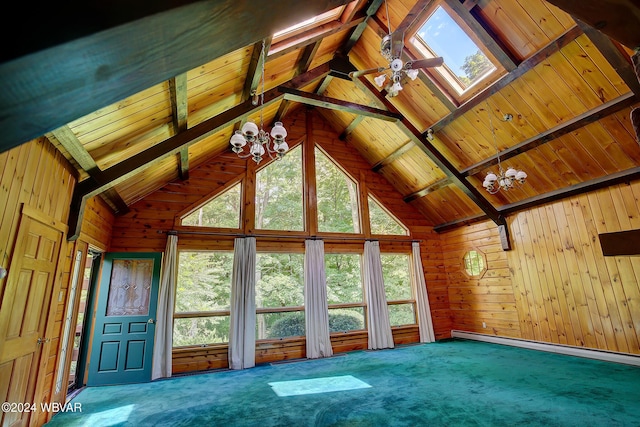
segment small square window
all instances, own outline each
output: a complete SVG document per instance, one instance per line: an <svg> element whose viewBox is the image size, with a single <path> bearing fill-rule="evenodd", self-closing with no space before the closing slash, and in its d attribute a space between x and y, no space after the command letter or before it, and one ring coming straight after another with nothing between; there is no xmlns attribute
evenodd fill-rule
<svg viewBox="0 0 640 427"><path fill-rule="evenodd" d="M410 38L410 44L416 54L425 58L442 57L445 63L441 66L434 68L434 77L454 91L458 98L466 97L473 87L495 74L498 68L471 36L471 31L460 24L454 17L454 12L446 9L444 4L440 4L429 12L427 17Z"/></svg>

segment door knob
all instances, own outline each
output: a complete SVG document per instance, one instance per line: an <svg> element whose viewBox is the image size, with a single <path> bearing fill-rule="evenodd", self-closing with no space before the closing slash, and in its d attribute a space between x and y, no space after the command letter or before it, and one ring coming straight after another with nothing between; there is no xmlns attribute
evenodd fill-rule
<svg viewBox="0 0 640 427"><path fill-rule="evenodd" d="M154 319L151 319L151 317L148 321L149 324L153 324L155 323Z"/></svg>

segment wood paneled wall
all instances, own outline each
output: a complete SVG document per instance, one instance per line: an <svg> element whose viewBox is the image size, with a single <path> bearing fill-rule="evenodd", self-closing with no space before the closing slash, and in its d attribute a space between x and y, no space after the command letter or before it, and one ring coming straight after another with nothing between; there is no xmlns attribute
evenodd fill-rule
<svg viewBox="0 0 640 427"><path fill-rule="evenodd" d="M62 223L67 222L73 189L76 183L75 171L65 158L43 137L0 154L0 264L10 270L12 258L23 206L31 207L46 216ZM63 263L59 264L56 271L50 309L55 311L50 318L54 323L51 336L47 336L51 341L44 344L42 355L47 358L45 372L38 373L45 377L42 402L52 402L60 337L70 271L73 245L63 239L61 250ZM53 414L39 411L37 424L42 424ZM0 279L0 307L3 303L4 290L6 279Z"/></svg>
<svg viewBox="0 0 640 427"><path fill-rule="evenodd" d="M640 180L565 199L515 214L508 218L513 250L502 253L496 228L491 221L457 229L443 234L443 250L448 279L454 329L616 352L640 354L640 256L603 256L598 237L600 233L640 229ZM489 269L481 280L470 280L461 273L461 258L465 250L477 248L486 253Z"/></svg>
<svg viewBox="0 0 640 427"><path fill-rule="evenodd" d="M451 324L445 274L443 269L439 235L433 232L431 227L425 226L423 217L417 210L403 201L402 197L385 178L371 170L371 165L363 159L355 149L339 139L335 131L321 115L311 109L300 109L286 119L285 125L289 133L288 140L292 145L309 138L307 144L316 143L347 172L359 182L361 191L370 193L410 229L411 236L400 241L381 241L381 250L410 252L411 244L409 238L421 240L421 253L437 339L450 336ZM239 159L235 154L227 152L192 170L188 181L174 181L131 206L129 213L115 220L110 251L164 251L167 236L157 231L182 228L176 223L176 216L224 189L234 182L243 181L248 184L255 178L255 167L252 161ZM221 352L211 348L188 351L177 349L174 355L174 370L178 372L218 367L224 361L220 359ZM181 235L178 240L180 249L232 249L232 236L205 236ZM257 354L266 361L289 358L294 354L303 355L304 342L280 347L276 346L268 349L259 348ZM298 240L290 238L284 240L259 238L258 245L261 250L280 249L285 245L295 251L303 250L304 231ZM253 227L250 214L253 201L251 195L245 195L243 225L243 232L251 233ZM327 243L327 247L346 246L351 251L356 243L347 240L342 246L337 236ZM418 333L397 335L402 342L418 341ZM366 348L366 334L356 345L351 340L345 348ZM250 193L252 187L248 185L245 189Z"/></svg>

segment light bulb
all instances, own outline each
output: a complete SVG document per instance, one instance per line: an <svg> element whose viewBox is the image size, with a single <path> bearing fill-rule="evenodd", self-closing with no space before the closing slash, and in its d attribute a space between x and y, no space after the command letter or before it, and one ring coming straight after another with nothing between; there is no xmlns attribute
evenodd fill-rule
<svg viewBox="0 0 640 427"><path fill-rule="evenodd" d="M386 80L386 75L382 74L374 78L375 83L380 87L383 87Z"/></svg>
<svg viewBox="0 0 640 427"><path fill-rule="evenodd" d="M514 179L516 176L517 172L515 169L511 168L510 168L506 170L505 176L510 179Z"/></svg>
<svg viewBox="0 0 640 427"><path fill-rule="evenodd" d="M235 148L240 148L240 149L246 145L246 140L240 130L236 130L230 140L231 145Z"/></svg>
<svg viewBox="0 0 640 427"><path fill-rule="evenodd" d="M283 126L282 122L278 121L276 122L275 122L274 126L271 132L271 136L275 139L279 141L284 140L284 139L287 135L287 131L286 130Z"/></svg>
<svg viewBox="0 0 640 427"><path fill-rule="evenodd" d="M405 71L408 77L412 80L414 80L417 78L419 70L417 69L410 69Z"/></svg>
<svg viewBox="0 0 640 427"><path fill-rule="evenodd" d="M403 89L399 81L395 81L391 89L391 91L396 93Z"/></svg>
<svg viewBox="0 0 640 427"><path fill-rule="evenodd" d="M485 181L492 183L492 184L496 182L497 180L497 176L494 174L492 173L490 173L486 175Z"/></svg>
<svg viewBox="0 0 640 427"><path fill-rule="evenodd" d="M250 121L246 122L242 128L242 133L248 137L251 138L258 134L259 131L257 125L254 123Z"/></svg>

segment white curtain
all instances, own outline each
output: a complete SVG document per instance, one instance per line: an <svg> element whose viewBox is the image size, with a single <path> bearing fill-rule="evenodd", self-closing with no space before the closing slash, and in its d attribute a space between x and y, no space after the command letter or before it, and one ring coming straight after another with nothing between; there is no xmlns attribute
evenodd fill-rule
<svg viewBox="0 0 640 427"><path fill-rule="evenodd" d="M234 244L234 257L232 278L230 328L229 339L229 349L228 356L230 369L242 369L255 367L255 329L256 325L255 286L256 251L256 241L254 236L245 238L236 238Z"/></svg>
<svg viewBox="0 0 640 427"><path fill-rule="evenodd" d="M177 243L178 239L177 235L168 235L164 256L162 270L162 276L159 289L158 302L156 317L152 372L152 380L165 377L171 377L172 371L172 345L173 319L175 296L177 273Z"/></svg>
<svg viewBox="0 0 640 427"><path fill-rule="evenodd" d="M392 333L389 318L383 280L379 243L378 241L366 241L364 247L364 275L367 305L368 309L368 349L376 349L393 348L394 346Z"/></svg>
<svg viewBox="0 0 640 427"><path fill-rule="evenodd" d="M320 240L305 240L304 274L305 290L304 295L306 334L306 356L311 359L316 358L329 357L333 355L330 338L326 281L324 255L324 242Z"/></svg>
<svg viewBox="0 0 640 427"><path fill-rule="evenodd" d="M420 342L425 343L434 342L435 338L430 308L422 264L419 242L412 242L412 282L416 296L418 321L420 337Z"/></svg>

